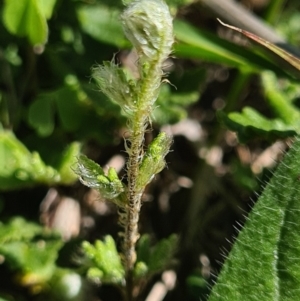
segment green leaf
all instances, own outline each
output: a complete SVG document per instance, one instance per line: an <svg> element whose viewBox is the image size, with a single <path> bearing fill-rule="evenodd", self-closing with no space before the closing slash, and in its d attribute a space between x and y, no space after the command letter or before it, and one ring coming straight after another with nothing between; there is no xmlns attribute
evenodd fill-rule
<svg viewBox="0 0 300 301"><path fill-rule="evenodd" d="M300 183L299 178L300 140L298 135L294 144L281 163L248 217L245 225L231 251L219 276L218 281L212 291L209 301L237 301L278 300L291 301L300 300L300 235L299 210L300 212L299 191Z"/></svg>
<svg viewBox="0 0 300 301"><path fill-rule="evenodd" d="M83 249L86 255L91 261L91 266L88 272L88 277L94 280L99 280L102 282L112 283L119 284L124 283L125 272L121 262L121 259L117 251L115 243L111 236L106 236L104 241L97 240L94 245L93 245L86 241L82 245Z"/></svg>
<svg viewBox="0 0 300 301"><path fill-rule="evenodd" d="M290 12L285 12L285 16L281 19L283 20L277 24L276 23L276 28L279 33L282 34L291 45L299 45L300 39L299 33L300 31L300 25L298 21L300 17L300 14L298 10L290 9Z"/></svg>
<svg viewBox="0 0 300 301"><path fill-rule="evenodd" d="M30 285L41 284L51 278L56 268L55 262L58 255L58 250L62 247L63 243L60 237L52 233L48 233L39 225L27 221L21 218L15 218L7 224L0 224L0 254L4 257L6 262L12 270L18 273L18 280L20 284L26 286Z"/></svg>
<svg viewBox="0 0 300 301"><path fill-rule="evenodd" d="M0 163L0 189L11 189L28 185L32 184L40 179L45 179L45 177L54 178L58 176L50 167L48 170L39 157L37 153L30 153L26 148L11 132L7 131L0 132L0 155L3 159Z"/></svg>
<svg viewBox="0 0 300 301"><path fill-rule="evenodd" d="M144 156L139 168L139 173L136 186L138 189L142 191L148 183L152 180L154 176L158 173L164 168L166 163L165 161L165 157L169 151L172 142L172 138L162 131L151 143L148 148Z"/></svg>
<svg viewBox="0 0 300 301"><path fill-rule="evenodd" d="M149 262L150 255L151 243L150 236L147 234L143 234L138 241L137 246L137 259L138 263L139 261L146 262L146 263Z"/></svg>
<svg viewBox="0 0 300 301"><path fill-rule="evenodd" d="M61 240L46 241L40 238L40 240L28 243L26 242L16 241L4 244L0 248L0 252L10 264L11 268L17 271L19 275L19 282L25 286L37 284L47 281L51 278L56 268L55 262L58 255L58 251L61 247L63 243Z"/></svg>
<svg viewBox="0 0 300 301"><path fill-rule="evenodd" d="M264 93L267 99L268 103L276 116L278 116L285 123L289 125L293 125L299 134L300 128L300 110L292 103L295 99L300 97L300 85L296 83L291 83L290 80L277 78L275 74L268 71L264 71L261 76L264 89Z"/></svg>
<svg viewBox="0 0 300 301"><path fill-rule="evenodd" d="M234 112L227 115L221 111L218 112L218 117L226 126L232 130L237 132L240 140L244 142L255 137L263 137L268 139L272 139L277 137L290 137L294 135L300 131L300 128L296 129L294 125L285 124L281 119L268 119L250 107L245 107L241 113Z"/></svg>
<svg viewBox="0 0 300 301"><path fill-rule="evenodd" d="M300 59L297 57L288 52L272 43L250 32L244 30L224 23L219 20L221 24L229 28L241 33L253 41L264 47L268 49L279 57L283 59L284 62L293 67L297 70L300 71ZM300 75L299 71L295 73L299 76Z"/></svg>
<svg viewBox="0 0 300 301"><path fill-rule="evenodd" d="M15 35L28 37L28 38L32 45L40 44L44 44L47 42L48 34L48 28L44 12L41 8L39 0L26 0L18 1L6 0L5 3L3 13L3 21L8 31ZM48 10L48 17L49 15L49 8Z"/></svg>
<svg viewBox="0 0 300 301"><path fill-rule="evenodd" d="M21 240L24 241L29 241L34 237L38 235L41 235L44 230L41 226L31 222L27 222L26 220L20 217L17 217L13 219L7 224L0 224L0 245L2 245L8 242Z"/></svg>
<svg viewBox="0 0 300 301"><path fill-rule="evenodd" d="M0 134L0 156L3 160L0 161L0 189L6 190L9 189L15 189L23 187L31 186L35 184L40 183L51 185L60 183L63 184L69 184L77 179L70 174L70 173L66 171L67 165L74 161L67 155L64 159L64 155L62 155L60 169L62 174L57 170L51 166L46 165L42 160L37 152L32 153L9 131L2 131ZM79 150L79 146L75 143L69 151L74 154L77 154Z"/></svg>
<svg viewBox="0 0 300 301"><path fill-rule="evenodd" d="M257 136L266 138L287 137L300 133L300 109L292 103L300 97L300 85L292 82L286 79L277 78L273 72L268 71L264 71L261 75L264 92L267 102L276 118L270 119L263 116L255 110L249 107L244 108L241 113L235 112L230 113L227 115L221 111L217 113L219 118L231 129L237 132L240 140L245 141Z"/></svg>
<svg viewBox="0 0 300 301"><path fill-rule="evenodd" d="M132 111L134 106L133 97L136 92L136 83L132 80L128 79L126 74L122 68L112 62L106 61L102 63L104 65L99 65L94 68L93 69L92 77L94 78L98 85L101 91L112 101L118 104L123 110L125 114Z"/></svg>
<svg viewBox="0 0 300 301"><path fill-rule="evenodd" d="M263 69L269 69L280 75L289 76L275 64L250 50L248 50L218 37L217 36L203 30L197 29L185 22L180 20L174 20L174 30L177 43L175 43L175 50L176 56L187 58L195 58L208 61L215 63L225 64L226 65L241 68L245 71L258 72Z"/></svg>
<svg viewBox="0 0 300 301"><path fill-rule="evenodd" d="M78 130L82 123L84 116L85 111L85 106L83 102L86 97L86 95L81 88L78 79L73 75L67 75L65 79L65 85L55 93L55 101L60 120L65 130L70 131L74 131Z"/></svg>
<svg viewBox="0 0 300 301"><path fill-rule="evenodd" d="M167 0L165 1L168 5L169 6L180 6L189 4L193 2L193 0Z"/></svg>
<svg viewBox="0 0 300 301"><path fill-rule="evenodd" d="M159 96L156 102L157 105L154 110L153 114L153 118L156 123L161 125L168 124L173 124L187 117L187 112L186 107L191 104L195 102L199 99L199 91L192 91L180 93L171 93L171 88L167 85L162 85L161 87Z"/></svg>
<svg viewBox="0 0 300 301"><path fill-rule="evenodd" d="M118 202L118 196L124 192L124 188L122 183L117 176L115 171L109 170L108 175L105 175L103 170L100 165L91 160L84 155L80 155L78 158L77 163L73 171L78 175L80 180L83 184L87 186L98 190L101 194L103 198L109 199L118 204L121 208L124 204Z"/></svg>
<svg viewBox="0 0 300 301"><path fill-rule="evenodd" d="M71 168L76 162L76 158L79 156L81 148L81 144L77 142L73 142L65 149L61 156L60 161L57 167L56 168L59 173L61 177L61 184L65 185L69 185L74 183L77 179L77 177L73 170Z"/></svg>
<svg viewBox="0 0 300 301"><path fill-rule="evenodd" d="M193 53L204 59L206 58L210 60L215 59L219 62L236 66L242 66L246 67L246 61L242 58L228 50L224 49L220 43L216 43L216 38L212 39L212 33L208 37L208 33L205 33L195 28L191 25L183 21L179 20L175 20L174 25L174 29L176 40L182 43L178 45L175 44L176 56L178 51L179 56L187 51L189 46L195 47L195 53L191 50L190 56Z"/></svg>
<svg viewBox="0 0 300 301"><path fill-rule="evenodd" d="M28 121L31 126L36 129L40 136L49 136L53 131L55 126L54 119L54 110L53 105L54 107L54 94L42 94L30 105L28 113Z"/></svg>
<svg viewBox="0 0 300 301"><path fill-rule="evenodd" d="M57 1L58 0L38 0L39 5L41 10L43 14L46 18L46 19L50 19L53 13L54 8Z"/></svg>
<svg viewBox="0 0 300 301"><path fill-rule="evenodd" d="M78 18L82 28L82 30L97 40L105 43L114 45L120 48L129 47L130 45L123 32L120 20L119 19L121 11L115 8L112 8L108 6L97 4L99 5L88 5L82 6L77 10Z"/></svg>
<svg viewBox="0 0 300 301"><path fill-rule="evenodd" d="M111 141L112 137L111 133L113 132L115 127L120 126L122 119L120 115L120 111L118 106L113 104L94 86L82 86L77 77L72 74L68 74L64 79L64 84L56 90L47 92L41 92L29 107L27 120L30 126L34 128L38 135L46 137L59 131L64 130L68 132L72 132L78 140L91 138L99 140L102 144L105 141ZM104 131L99 131L99 129L106 127ZM57 113L59 117L55 118ZM55 123L57 119L60 121ZM107 128L113 128L110 130Z"/></svg>
<svg viewBox="0 0 300 301"><path fill-rule="evenodd" d="M141 261L139 261L135 264L134 271L134 277L137 279L142 278L146 276L148 272L148 267L145 262Z"/></svg>
<svg viewBox="0 0 300 301"><path fill-rule="evenodd" d="M146 234L143 234L140 238L137 243L137 260L134 269L134 276L138 279L146 276L149 270L148 265L151 253L151 242L150 235Z"/></svg>
<svg viewBox="0 0 300 301"><path fill-rule="evenodd" d="M160 241L153 247L151 247L150 235L144 234L139 240L137 246L137 262L135 266L134 273L137 278L141 277L145 277L146 275L151 276L164 270L171 262L175 253L178 241L178 237L174 234L167 238Z"/></svg>
<svg viewBox="0 0 300 301"><path fill-rule="evenodd" d="M165 269L170 263L174 256L176 250L177 242L178 244L178 239L177 235L173 234L172 235L165 239L163 239L156 244L152 251L150 256L148 266L150 274L151 273L156 273L161 271Z"/></svg>

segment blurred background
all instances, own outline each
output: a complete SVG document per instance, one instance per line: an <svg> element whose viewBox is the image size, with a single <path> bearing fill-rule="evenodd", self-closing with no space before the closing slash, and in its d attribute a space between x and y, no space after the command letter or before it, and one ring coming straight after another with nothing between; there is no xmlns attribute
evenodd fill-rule
<svg viewBox="0 0 300 301"><path fill-rule="evenodd" d="M1 0L0 45L0 254L0 300L10 301L45 300L122 300L120 293L112 286L87 281L85 277L86 268L80 246L83 240L94 241L110 234L119 242L116 208L102 200L98 193L80 185L71 168L77 155L82 152L102 166L114 166L123 178L125 166L124 138L127 134L126 121L119 108L101 93L91 78L91 69L95 64L113 60L135 75L136 57L122 31L119 16L124 7L121 0L34 0ZM297 83L298 71L238 34L220 24L217 19L252 32L298 55L300 42L300 3L296 0L245 0L241 1L221 0L168 0L174 23L175 42L173 56L165 63L165 71L171 84L163 83L153 116L152 130L147 133L145 141L147 145L162 129L173 134L172 150L167 156L167 166L147 188L144 195L140 223L140 232L149 234L154 243L176 232L180 243L168 271L156 276L145 285L139 300L206 300L210 290L238 232L242 227L246 217L291 141L291 137L300 132L300 87ZM158 281L164 284L165 293L159 296L152 291Z"/></svg>

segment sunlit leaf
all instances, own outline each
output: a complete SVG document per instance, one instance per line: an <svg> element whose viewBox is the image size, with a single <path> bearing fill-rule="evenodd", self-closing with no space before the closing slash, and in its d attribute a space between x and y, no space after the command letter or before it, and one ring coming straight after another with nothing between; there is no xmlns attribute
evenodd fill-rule
<svg viewBox="0 0 300 301"><path fill-rule="evenodd" d="M50 19L53 13L54 8L57 1L58 0L38 0L39 6L42 11L44 16L47 18L45 19Z"/></svg>
<svg viewBox="0 0 300 301"><path fill-rule="evenodd" d="M117 198L124 190L123 184L119 179L116 173L113 169L109 169L109 170L106 176L102 168L102 167L84 155L80 155L77 159L77 162L74 168L74 172L78 175L80 180L83 184L87 186L98 190L104 198L113 200Z"/></svg>
<svg viewBox="0 0 300 301"><path fill-rule="evenodd" d="M285 124L281 119L269 119L265 117L250 107L245 107L241 113L235 112L230 113L227 115L221 111L218 112L218 117L226 126L232 130L237 132L239 137L240 141L246 141L255 137L263 137L268 139L272 139L280 137L290 137L296 134L300 129L296 129L294 125Z"/></svg>
<svg viewBox="0 0 300 301"><path fill-rule="evenodd" d="M285 123L289 125L293 125L296 130L300 128L300 111L298 107L293 104L296 99L300 97L300 87L299 83L291 83L289 80L276 77L274 73L265 71L261 75L264 92L266 99L268 103L275 115L279 118Z"/></svg>
<svg viewBox="0 0 300 301"><path fill-rule="evenodd" d="M300 183L299 178L300 140L298 136L291 150L288 152L251 212L242 231L240 232L231 252L228 257L210 297L208 301L238 301L243 300L248 301L265 300L292 301L300 299L300 256L300 232L299 213L300 209L299 194Z"/></svg>
<svg viewBox="0 0 300 301"><path fill-rule="evenodd" d="M5 224L0 224L0 239L1 243L0 248L0 254L5 258L5 262L10 264L10 269L18 275L17 280L21 285L26 286L41 284L51 278L56 268L55 262L58 256L58 250L62 247L63 242L59 236L49 233L41 226L25 220L21 218L16 218Z"/></svg>
<svg viewBox="0 0 300 301"><path fill-rule="evenodd" d="M93 245L86 241L82 245L85 255L89 258L91 262L91 266L88 272L88 277L94 280L97 280L103 282L107 282L111 283L120 284L124 281L125 272L121 262L121 259L117 251L115 243L111 236L106 236L104 241L97 240L94 245Z"/></svg>
<svg viewBox="0 0 300 301"><path fill-rule="evenodd" d="M63 152L60 158L60 161L57 167L56 167L60 175L62 180L61 182L65 185L71 184L75 182L77 179L77 177L71 167L74 166L77 157L79 156L81 148L81 144L77 142L74 142L67 146L67 147Z"/></svg>
<svg viewBox="0 0 300 301"><path fill-rule="evenodd" d="M103 5L97 4L99 5L88 5L82 6L77 10L79 20L82 27L83 31L99 41L110 44L114 45L121 48L128 47L130 45L123 32L120 20L119 19L121 11L115 8Z"/></svg>
<svg viewBox="0 0 300 301"><path fill-rule="evenodd" d="M220 111L217 114L221 121L232 130L237 132L240 140L243 141L256 137L263 137L268 139L272 139L278 137L289 137L300 133L300 111L296 105L294 105L295 100L300 97L300 85L296 83L291 82L287 79L283 79L277 78L273 72L268 71L264 71L261 75L264 92L266 100L273 114L274 118L268 118L264 116L251 107L247 107L243 108L242 112L231 112L226 115L224 112Z"/></svg>
<svg viewBox="0 0 300 301"><path fill-rule="evenodd" d="M3 20L6 27L11 33L20 36L27 36L30 41L32 45L40 44L44 44L47 42L48 34L48 28L45 15L40 6L40 0L28 0L16 1L6 0L5 2L3 14ZM48 10L48 16L49 14L49 8Z"/></svg>
<svg viewBox="0 0 300 301"><path fill-rule="evenodd" d="M48 185L62 183L69 184L75 181L77 177L70 175L66 170L68 164L71 169L72 160L67 156L65 157L62 155L60 168L62 173L53 167L45 164L37 152L31 152L16 138L12 132L8 131L2 131L0 134L0 156L2 159L0 162L0 189L15 189L23 187L35 185L39 183L48 184ZM74 144L76 147L71 148L73 154L78 154L79 147Z"/></svg>

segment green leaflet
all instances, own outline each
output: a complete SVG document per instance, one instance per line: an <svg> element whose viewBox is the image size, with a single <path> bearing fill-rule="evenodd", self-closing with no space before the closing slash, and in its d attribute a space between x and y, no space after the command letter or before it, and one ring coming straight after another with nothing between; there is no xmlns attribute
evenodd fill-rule
<svg viewBox="0 0 300 301"><path fill-rule="evenodd" d="M44 91L38 94L36 98L31 103L28 110L27 119L28 124L35 130L40 137L49 137L60 129L69 133L75 134L76 138L80 140L84 140L91 137L100 141L100 143L106 143L111 140L111 131L99 131L99 129L109 126L113 127L122 122L120 115L120 111L118 106L111 102L103 95L96 91L96 87L92 87L82 84L74 74L68 74L64 76L64 83L52 91Z"/></svg>
<svg viewBox="0 0 300 301"><path fill-rule="evenodd" d="M135 90L135 82L128 79L124 70L117 65L112 62L105 61L102 65L96 66L93 70L92 76L96 81L99 86L100 90L109 98L123 109L125 113L134 110L134 105L133 98Z"/></svg>
<svg viewBox="0 0 300 301"><path fill-rule="evenodd" d="M229 128L238 133L240 141L246 141L254 137L262 137L270 139L281 137L289 137L300 133L300 112L298 107L294 104L299 97L300 93L300 85L285 79L279 79L273 72L265 71L261 75L262 83L266 100L275 118L268 118L262 115L254 109L250 107L244 107L241 112L231 112L226 114L221 110L217 112L219 119Z"/></svg>
<svg viewBox="0 0 300 301"><path fill-rule="evenodd" d="M300 205L300 139L298 135L291 150L288 152L253 209L230 254L221 272L217 283L212 291L209 301L241 301L274 301L278 300L291 301L300 300L300 221L299 217Z"/></svg>
<svg viewBox="0 0 300 301"><path fill-rule="evenodd" d="M56 166L47 165L42 159L38 152L30 152L21 141L16 138L12 132L8 131L0 131L0 189L5 190L17 189L18 188L32 186L38 183L49 185L57 184L70 185L76 181L76 176L71 171L70 167L74 164L75 158L79 153L80 149L80 144L76 142L71 143L59 157Z"/></svg>
<svg viewBox="0 0 300 301"><path fill-rule="evenodd" d="M261 73L261 78L264 89L266 100L274 113L277 116L285 123L288 125L292 125L299 134L300 122L300 112L298 107L294 103L296 99L300 96L300 87L299 83L292 82L286 79L282 79L277 77L273 72L265 71Z"/></svg>
<svg viewBox="0 0 300 301"><path fill-rule="evenodd" d="M295 125L291 125L285 124L282 120L278 118L274 119L269 119L265 117L255 110L250 107L246 107L240 112L232 112L227 114L222 111L218 111L217 114L218 119L226 125L230 129L237 132L240 141L243 142L253 138L254 137L263 137L268 139L272 139L280 137L290 137L296 134L297 132Z"/></svg>
<svg viewBox="0 0 300 301"><path fill-rule="evenodd" d="M122 202L123 193L121 196L121 193L125 191L122 183L119 179L115 170L112 168L109 169L107 175L105 175L103 169L96 163L88 158L84 155L80 155L78 158L77 163L73 171L78 175L80 180L83 184L87 186L98 190L105 199L110 199L117 204L122 207L126 204ZM120 199L117 197L121 197Z"/></svg>
<svg viewBox="0 0 300 301"><path fill-rule="evenodd" d="M172 263L173 257L177 249L178 239L177 235L173 234L168 237L163 239L158 242L153 246L151 246L151 239L148 234L144 234L138 241L137 250L137 262L135 266L134 273L136 278L140 278L146 276L151 276L162 271Z"/></svg>
<svg viewBox="0 0 300 301"><path fill-rule="evenodd" d="M130 45L124 35L119 19L120 11L116 8L111 7L107 5L98 4L96 5L84 5L79 7L77 11L79 21L83 31L88 34L95 39L102 42L114 45L120 48L127 47Z"/></svg>
<svg viewBox="0 0 300 301"><path fill-rule="evenodd" d="M38 284L42 285L52 277L56 270L56 265L55 263L58 256L58 251L64 243L58 235L46 230L41 226L37 224L29 222L20 217L16 217L8 222L7 224L0 224L0 253L13 271L18 273L19 277L18 280L22 285L27 286Z"/></svg>
<svg viewBox="0 0 300 301"><path fill-rule="evenodd" d="M183 119L187 117L187 111L186 107L191 104L196 102L199 98L199 92L195 89L184 92L179 93L176 90L176 93L172 93L172 88L168 85L162 85L160 88L160 93L156 102L157 106L154 108L153 115L153 119L156 124L162 124L160 125L169 124L174 124ZM176 82L175 86L178 87ZM178 84L181 85L182 83ZM190 81L191 84L191 78Z"/></svg>
<svg viewBox="0 0 300 301"><path fill-rule="evenodd" d="M27 242L31 240L36 236L44 234L43 233L43 228L39 225L34 223L28 222L26 222L23 218L19 217L15 217L14 219L10 220L10 222L6 224L0 223L0 243L2 247L6 243L14 241L27 241Z"/></svg>
<svg viewBox="0 0 300 301"><path fill-rule="evenodd" d="M174 22L174 32L176 37L175 52L177 57L188 58L194 58L216 63L225 64L225 65L237 67L245 71L259 72L263 69L271 70L277 74L285 76L287 75L284 69L279 68L277 64L247 49L234 44L201 29L196 29L191 25L184 21L176 19Z"/></svg>
<svg viewBox="0 0 300 301"><path fill-rule="evenodd" d="M172 142L172 138L162 131L151 143L148 148L142 161L139 170L139 176L137 180L137 187L142 190L153 178L159 172L166 166L165 157L169 151Z"/></svg>
<svg viewBox="0 0 300 301"><path fill-rule="evenodd" d="M16 35L21 36L27 36L29 40L32 45L41 44L46 44L48 37L48 32L47 19L50 19L56 0L45 1L37 0L29 0L15 1L7 0L4 5L3 18L4 24L9 32Z"/></svg>
<svg viewBox="0 0 300 301"><path fill-rule="evenodd" d="M88 271L88 278L96 280L100 280L104 282L119 284L124 282L124 278L125 272L123 268L121 263L121 259L117 251L116 246L114 240L111 236L106 236L103 242L97 239L94 245L93 245L86 241L83 242L82 246L84 250L86 255L90 260L91 266Z"/></svg>
<svg viewBox="0 0 300 301"><path fill-rule="evenodd" d="M55 128L54 118L53 99L53 95L51 94L49 95L39 95L36 100L31 103L28 110L28 121L31 127L35 128L39 135L45 137L51 135Z"/></svg>
<svg viewBox="0 0 300 301"><path fill-rule="evenodd" d="M166 268L167 265L170 264L176 250L176 246L178 242L178 238L176 234L173 234L167 238L163 239L156 244L152 251L149 259L148 268L150 273L156 273L161 271Z"/></svg>

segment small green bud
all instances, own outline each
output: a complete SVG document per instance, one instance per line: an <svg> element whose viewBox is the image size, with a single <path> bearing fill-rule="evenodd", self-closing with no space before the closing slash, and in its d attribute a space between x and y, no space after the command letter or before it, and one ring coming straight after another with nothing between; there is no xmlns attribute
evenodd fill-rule
<svg viewBox="0 0 300 301"><path fill-rule="evenodd" d="M141 57L145 57L151 61L157 61L160 65L169 56L174 41L172 19L167 5L161 0L141 0L132 2L124 12L121 17L125 34L134 46Z"/></svg>
<svg viewBox="0 0 300 301"><path fill-rule="evenodd" d="M103 185L109 185L110 183L109 179L105 176L104 175L101 175L97 176L97 178L98 182L102 184Z"/></svg>
<svg viewBox="0 0 300 301"><path fill-rule="evenodd" d="M110 180L110 181L115 182L117 180L119 180L119 178L115 169L111 167L110 167L108 171L107 176Z"/></svg>
<svg viewBox="0 0 300 301"><path fill-rule="evenodd" d="M148 269L147 264L145 262L139 261L141 262L137 262L134 269L134 275L136 278L140 278L145 277L146 273L147 275Z"/></svg>
<svg viewBox="0 0 300 301"><path fill-rule="evenodd" d="M99 86L100 90L112 101L118 104L122 109L126 113L131 112L132 108L132 101L134 93L135 87L135 83L133 80L129 80L126 75L122 68L112 62L107 61L102 64L92 69L92 76L96 81Z"/></svg>
<svg viewBox="0 0 300 301"><path fill-rule="evenodd" d="M94 267L93 268L89 268L87 274L87 278L88 278L94 281L102 281L100 280L104 277L104 273L99 269Z"/></svg>
<svg viewBox="0 0 300 301"><path fill-rule="evenodd" d="M82 248L84 252L89 259L93 259L95 255L95 249L93 245L87 241L83 241L81 247L82 245Z"/></svg>
<svg viewBox="0 0 300 301"><path fill-rule="evenodd" d="M88 270L88 277L99 280L103 282L116 283L121 284L124 280L124 276L125 272L121 262L121 259L117 251L116 245L114 239L110 236L106 236L103 242L97 239L93 245L87 242L83 242L82 246L85 254L90 260L93 266Z"/></svg>
<svg viewBox="0 0 300 301"><path fill-rule="evenodd" d="M137 186L142 189L151 181L154 176L162 170L165 166L165 157L169 151L170 146L172 141L172 138L162 131L152 142L149 147L144 157L140 166L139 172L139 176L137 182Z"/></svg>
<svg viewBox="0 0 300 301"><path fill-rule="evenodd" d="M149 147L148 150L149 156L150 154L153 158L158 159L159 157L163 157L164 158L169 151L170 146L172 142L172 137L168 136L165 132L161 132L152 142Z"/></svg>

